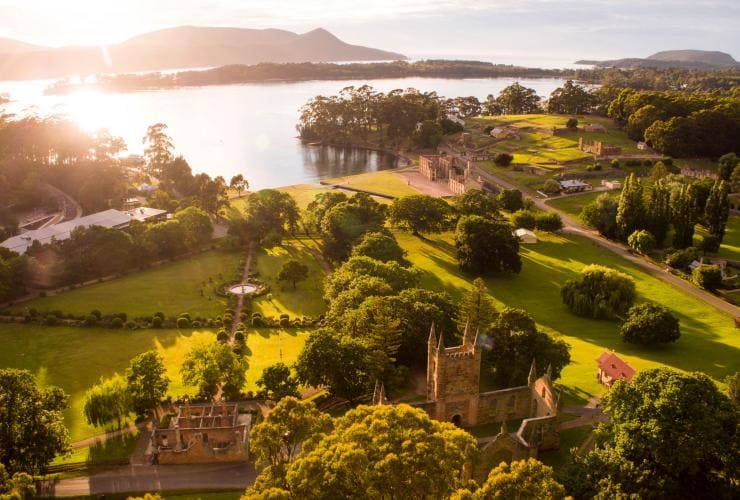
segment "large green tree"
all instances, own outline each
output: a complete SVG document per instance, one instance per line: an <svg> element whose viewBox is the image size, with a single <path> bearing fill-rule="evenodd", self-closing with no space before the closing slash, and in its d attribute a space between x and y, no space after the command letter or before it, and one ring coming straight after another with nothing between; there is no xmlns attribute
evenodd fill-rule
<svg viewBox="0 0 740 500"><path fill-rule="evenodd" d="M493 320L496 315L496 311L492 299L488 294L488 290L484 281L480 278L476 278L473 283L473 287L467 291L460 305L459 321L462 328L469 327L474 334L478 331L485 331Z"/></svg>
<svg viewBox="0 0 740 500"><path fill-rule="evenodd" d="M144 154L151 172L158 174L166 164L170 163L174 159L173 152L174 148L171 137L167 136L167 125L163 123L157 123L148 127L147 132L141 142L146 146Z"/></svg>
<svg viewBox="0 0 740 500"><path fill-rule="evenodd" d="M170 379L166 376L166 370L162 356L157 351L151 350L138 355L131 360L126 372L127 390L131 399L132 409L139 415L143 415L158 405L165 398Z"/></svg>
<svg viewBox="0 0 740 500"><path fill-rule="evenodd" d="M460 266L463 270L481 275L503 272L520 273L522 263L519 254L519 240L514 234L511 225L505 222L473 215L462 217L458 222L455 234L456 255Z"/></svg>
<svg viewBox="0 0 740 500"><path fill-rule="evenodd" d="M368 392L372 383L372 368L368 358L369 350L365 343L357 339L347 336L343 336L329 329L324 328L312 331L299 355L295 366L298 378L303 384L316 387L326 387L331 395L346 399L352 402L357 400Z"/></svg>
<svg viewBox="0 0 740 500"><path fill-rule="evenodd" d="M305 443L303 451L288 467L287 482L290 493L297 498L327 499L356 497L409 499L418 498L445 498L460 486L463 468L476 452L476 441L471 435L449 423L433 420L422 410L402 405L360 406L334 421L334 431L320 439Z"/></svg>
<svg viewBox="0 0 740 500"><path fill-rule="evenodd" d="M590 111L594 103L594 98L584 87L575 83L571 80L567 80L563 86L556 89L551 93L547 105L547 109L549 113L577 115L587 114Z"/></svg>
<svg viewBox="0 0 740 500"><path fill-rule="evenodd" d="M481 500L508 499L559 500L566 498L564 486L555 479L555 474L552 468L533 458L520 460L509 463L503 462L491 470L486 480L479 489L472 492L468 490L460 490L452 496L452 500Z"/></svg>
<svg viewBox="0 0 740 500"><path fill-rule="evenodd" d="M536 113L540 111L540 98L534 89L524 87L517 82L515 82L502 90L497 97L497 102L502 114L525 114Z"/></svg>
<svg viewBox="0 0 740 500"><path fill-rule="evenodd" d="M56 387L40 388L31 373L26 370L0 369L0 462L9 473L21 472L36 473L44 470L55 457L68 451L69 447L69 433L65 426L62 412L67 408L68 396L60 389Z"/></svg>
<svg viewBox="0 0 740 500"><path fill-rule="evenodd" d="M576 315L595 318L611 319L627 312L632 305L636 296L636 289L634 279L618 271L599 265L590 265L583 268L578 278L569 280L561 287L561 297L568 308Z"/></svg>
<svg viewBox="0 0 740 500"><path fill-rule="evenodd" d="M635 231L644 228L644 223L645 209L643 201L643 190L641 180L633 174L630 174L625 181L619 199L616 218L618 230L622 239L625 240Z"/></svg>
<svg viewBox="0 0 740 500"><path fill-rule="evenodd" d="M244 359L233 352L229 345L219 343L215 341L196 343L186 355L180 371L184 383L198 388L198 393L202 396L209 398L215 396L220 388L226 399L235 399L239 394L246 380L246 373L247 365Z"/></svg>
<svg viewBox="0 0 740 500"><path fill-rule="evenodd" d="M549 367L552 380L557 380L563 368L570 363L570 347L564 341L555 339L537 329L535 322L523 309L505 308L495 319L487 333L494 348L483 352L484 359L494 386L502 388L526 385L533 359L536 363L537 376L543 375Z"/></svg>
<svg viewBox="0 0 740 500"><path fill-rule="evenodd" d="M264 369L260 377L255 384L267 393L267 397L275 401L279 401L287 397L299 397L298 387L299 385L298 380L292 374L290 368L281 361Z"/></svg>
<svg viewBox="0 0 740 500"><path fill-rule="evenodd" d="M409 230L415 234L440 232L449 226L448 217L451 211L450 205L440 198L424 195L410 195L393 200L389 210L389 221L392 225Z"/></svg>
<svg viewBox="0 0 740 500"><path fill-rule="evenodd" d="M673 245L675 248L682 249L692 246L695 226L697 221L697 208L695 199L692 194L690 185L683 185L673 192L671 199L671 219L674 230Z"/></svg>
<svg viewBox="0 0 740 500"><path fill-rule="evenodd" d="M583 208L580 214L580 219L586 224L598 230L601 235L610 239L615 239L618 234L618 226L616 222L616 218L618 210L618 202L611 196L607 193L602 193L592 202Z"/></svg>
<svg viewBox="0 0 740 500"><path fill-rule="evenodd" d="M646 227L655 238L657 246L662 247L669 229L671 221L671 196L670 189L665 180L661 178L652 183L648 191L647 202L645 208L645 223Z"/></svg>
<svg viewBox="0 0 740 500"><path fill-rule="evenodd" d="M705 205L704 218L709 234L718 237L721 243L724 236L730 210L729 195L730 188L728 182L721 180L717 180L713 185Z"/></svg>
<svg viewBox="0 0 740 500"><path fill-rule="evenodd" d="M640 371L629 383L618 381L602 399L602 406L611 420L598 428L594 449L582 457L576 457L576 467L569 478L569 490L577 497L591 497L601 492L603 496L612 497L608 492L621 491L625 496L632 495L636 498L687 498L732 498L736 496L740 453L738 434L738 412L710 378L700 373L684 373L665 368Z"/></svg>
<svg viewBox="0 0 740 500"><path fill-rule="evenodd" d="M247 199L246 217L241 228L234 229L245 239L253 241L260 245L265 244L273 245L279 243L288 233L296 230L299 217L299 210L294 199L287 193L271 189L264 189L251 194Z"/></svg>
<svg viewBox="0 0 740 500"><path fill-rule="evenodd" d="M471 215L478 215L484 217L490 217L492 218L500 216L499 211L499 204L495 196L477 189L471 189L464 192L464 193L453 198L454 208L460 216Z"/></svg>
<svg viewBox="0 0 740 500"><path fill-rule="evenodd" d="M99 426L104 426L111 423L116 422L119 430L121 427L121 421L128 416L131 410L131 403L125 379L120 376L116 376L109 379L103 379L97 384L87 391L85 395L84 412L87 422L92 425Z"/></svg>
<svg viewBox="0 0 740 500"><path fill-rule="evenodd" d="M383 231L377 232L370 232L364 235L361 241L353 247L352 256L365 256L383 262L394 261L402 265L406 265L405 252L400 246L395 238L391 233Z"/></svg>
<svg viewBox="0 0 740 500"><path fill-rule="evenodd" d="M620 334L625 342L647 345L674 342L680 337L679 319L667 308L658 304L649 302L633 306L629 311L627 320L620 329Z"/></svg>
<svg viewBox="0 0 740 500"><path fill-rule="evenodd" d="M341 261L346 259L350 254L353 246L368 232L374 232L382 230L385 220L386 208L364 193L357 193L346 201L336 204L325 213L321 221L321 233L323 240L322 248L325 256L332 260Z"/></svg>

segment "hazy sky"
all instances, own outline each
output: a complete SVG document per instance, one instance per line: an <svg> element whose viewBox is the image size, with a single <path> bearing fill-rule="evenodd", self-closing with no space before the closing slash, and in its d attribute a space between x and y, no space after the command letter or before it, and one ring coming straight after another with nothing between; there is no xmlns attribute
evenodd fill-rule
<svg viewBox="0 0 740 500"><path fill-rule="evenodd" d="M558 59L646 56L658 50L690 48L723 50L740 59L740 0L452 0L40 0L0 0L0 35L42 45L101 44L120 41L139 33L179 25L234 26L256 28L276 27L302 32L318 27L325 27L347 42L398 51L410 56L503 57L533 56Z"/></svg>

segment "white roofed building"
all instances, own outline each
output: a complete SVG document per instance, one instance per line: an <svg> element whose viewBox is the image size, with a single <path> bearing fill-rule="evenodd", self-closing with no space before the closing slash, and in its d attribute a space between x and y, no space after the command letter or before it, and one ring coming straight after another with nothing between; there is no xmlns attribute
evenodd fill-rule
<svg viewBox="0 0 740 500"><path fill-rule="evenodd" d="M80 227L98 226L117 229L126 229L133 219L142 222L156 220L162 220L166 217L167 211L146 207L141 207L132 210L122 211L111 209L57 224L51 226L30 231L12 237L0 243L1 246L19 254L25 254L30 246L37 241L42 245L51 243L53 241L59 241L68 239L73 231Z"/></svg>

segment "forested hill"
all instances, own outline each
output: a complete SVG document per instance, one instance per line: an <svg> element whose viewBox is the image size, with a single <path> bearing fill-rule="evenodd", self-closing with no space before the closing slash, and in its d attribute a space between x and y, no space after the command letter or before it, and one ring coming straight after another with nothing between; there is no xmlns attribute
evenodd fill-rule
<svg viewBox="0 0 740 500"><path fill-rule="evenodd" d="M106 91L119 92L193 86L219 85L258 82L284 81L375 79L416 77L449 78L536 77L571 77L575 75L574 70L549 70L534 68L526 68L508 65L496 65L488 62L431 60L410 63L405 61L342 64L322 63L277 64L265 63L254 65L232 65L207 70L182 72L166 74L155 73L145 74L101 75L96 83L84 85L63 80L48 88L46 94L62 94L88 87Z"/></svg>
<svg viewBox="0 0 740 500"><path fill-rule="evenodd" d="M28 46L10 40L0 43L0 63L4 79L32 79L55 78L64 76L165 70L170 69L211 67L236 64L255 64L263 62L285 63L296 62L403 60L407 58L401 54L346 43L327 31L320 28L301 34L275 29L216 28L184 26L148 33L105 47L72 47L52 48Z"/></svg>
<svg viewBox="0 0 740 500"><path fill-rule="evenodd" d="M716 51L692 50L670 50L656 53L646 58L627 58L601 61L589 60L580 60L575 64L589 64L601 68L637 68L641 67L670 68L705 69L714 68L740 68L740 63L727 53Z"/></svg>

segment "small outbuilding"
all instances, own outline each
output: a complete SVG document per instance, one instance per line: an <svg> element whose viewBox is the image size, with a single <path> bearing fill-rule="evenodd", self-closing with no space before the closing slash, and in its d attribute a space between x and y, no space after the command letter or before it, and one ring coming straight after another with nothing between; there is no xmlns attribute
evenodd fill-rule
<svg viewBox="0 0 740 500"><path fill-rule="evenodd" d="M559 182L561 189L561 191L567 194L586 191L586 190L590 190L593 188L591 184L584 182L580 180L563 180Z"/></svg>
<svg viewBox="0 0 740 500"><path fill-rule="evenodd" d="M622 188L622 184L621 181L617 180L602 180L601 184L604 187L608 190L617 190Z"/></svg>
<svg viewBox="0 0 740 500"><path fill-rule="evenodd" d="M629 383L635 374L635 370L613 352L605 351L597 360L598 369L597 376L599 383L609 388L618 380L624 380Z"/></svg>
<svg viewBox="0 0 740 500"><path fill-rule="evenodd" d="M536 234L532 231L527 229L521 228L515 230L515 234L523 244L536 244L538 241Z"/></svg>

